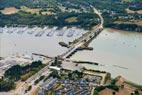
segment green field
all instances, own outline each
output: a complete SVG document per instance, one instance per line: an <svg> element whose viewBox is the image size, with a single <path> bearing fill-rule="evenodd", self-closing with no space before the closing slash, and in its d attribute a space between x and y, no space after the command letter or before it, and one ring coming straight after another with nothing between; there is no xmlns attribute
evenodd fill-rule
<svg viewBox="0 0 142 95"><path fill-rule="evenodd" d="M31 26L35 25L40 26L55 26L62 27L66 26L70 27L74 26L86 29L89 29L95 25L98 24L98 17L93 13L91 7L90 9L90 5L94 6L95 7L99 10L100 10L105 21L104 26L107 27L125 30L131 31L135 31L139 32L142 31L142 25L140 24L132 23L128 24L123 22L127 21L130 22L131 20L140 21L142 20L142 14L131 14L126 12L126 9L130 9L134 11L141 10L142 10L142 0L33 0L35 1L29 0L1 0L0 3L0 9L3 10L4 8L11 7L15 7L20 10L18 13L13 14L9 15L5 15L1 13L0 14L0 26L2 26L9 25L7 26L16 25L26 25ZM25 8L21 10L21 6L25 6ZM114 22L122 22L122 24L119 24ZM132 26L133 28L130 27Z"/></svg>

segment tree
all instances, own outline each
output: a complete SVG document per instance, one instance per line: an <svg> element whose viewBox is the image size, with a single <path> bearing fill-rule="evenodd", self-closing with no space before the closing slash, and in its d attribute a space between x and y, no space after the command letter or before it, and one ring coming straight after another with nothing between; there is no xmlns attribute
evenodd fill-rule
<svg viewBox="0 0 142 95"><path fill-rule="evenodd" d="M94 91L93 95L99 95L98 92L99 91L94 90Z"/></svg>
<svg viewBox="0 0 142 95"><path fill-rule="evenodd" d="M112 92L113 95L116 95L116 92Z"/></svg>
<svg viewBox="0 0 142 95"><path fill-rule="evenodd" d="M21 71L22 69L20 65L17 65L13 66L5 72L4 76L14 80L19 80L21 75Z"/></svg>
<svg viewBox="0 0 142 95"><path fill-rule="evenodd" d="M15 88L15 84L14 81L10 80L0 80L0 92L3 91L8 91Z"/></svg>
<svg viewBox="0 0 142 95"><path fill-rule="evenodd" d="M42 65L42 62L40 61L36 61L32 62L32 63L30 67L33 68L38 67Z"/></svg>
<svg viewBox="0 0 142 95"><path fill-rule="evenodd" d="M99 86L94 89L98 92L99 92L105 89L107 87L103 86Z"/></svg>
<svg viewBox="0 0 142 95"><path fill-rule="evenodd" d="M16 81L22 78L21 77L21 76L28 73L30 74L27 75L27 77L31 75L33 72L40 70L39 69L39 67L43 66L42 62L40 61L35 61L34 63L33 61L31 65L22 66L18 65L15 65L10 68L6 71L4 75L5 77ZM32 73L31 73L28 72L33 71Z"/></svg>
<svg viewBox="0 0 142 95"><path fill-rule="evenodd" d="M83 73L76 70L68 74L69 79L74 80L79 79L83 77Z"/></svg>
<svg viewBox="0 0 142 95"><path fill-rule="evenodd" d="M32 86L30 85L27 90L30 91L32 88Z"/></svg>
<svg viewBox="0 0 142 95"><path fill-rule="evenodd" d="M131 93L131 95L134 95L134 93Z"/></svg>
<svg viewBox="0 0 142 95"><path fill-rule="evenodd" d="M57 70L53 70L53 72L48 76L51 77L56 78L60 78L60 77Z"/></svg>
<svg viewBox="0 0 142 95"><path fill-rule="evenodd" d="M139 91L137 90L135 90L134 93L134 95L140 95Z"/></svg>

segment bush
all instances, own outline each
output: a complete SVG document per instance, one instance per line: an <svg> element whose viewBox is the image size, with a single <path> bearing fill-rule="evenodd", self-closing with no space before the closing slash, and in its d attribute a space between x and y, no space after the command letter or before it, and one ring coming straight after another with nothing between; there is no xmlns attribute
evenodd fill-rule
<svg viewBox="0 0 142 95"><path fill-rule="evenodd" d="M25 80L33 74L38 71L43 67L44 67L44 66L41 61L35 61L34 63L33 61L31 65L22 66L18 65L15 65L10 68L6 71L4 75L5 77L16 81L21 79L22 77L23 82Z"/></svg>
<svg viewBox="0 0 142 95"><path fill-rule="evenodd" d="M99 95L98 92L99 91L94 90L94 91L93 95Z"/></svg>
<svg viewBox="0 0 142 95"><path fill-rule="evenodd" d="M21 81L25 81L35 73L32 71L30 72L29 72L26 74L21 76Z"/></svg>
<svg viewBox="0 0 142 95"><path fill-rule="evenodd" d="M103 86L98 86L100 87L96 87L95 89L98 93L99 92L105 89L107 87Z"/></svg>
<svg viewBox="0 0 142 95"><path fill-rule="evenodd" d="M117 91L119 91L119 87L115 85L109 85L105 87L107 87L107 88Z"/></svg>
<svg viewBox="0 0 142 95"><path fill-rule="evenodd" d="M28 91L30 91L32 88L32 86L30 85L27 90Z"/></svg>
<svg viewBox="0 0 142 95"><path fill-rule="evenodd" d="M39 82L45 78L45 76L39 76L41 77L34 82L35 85L39 83Z"/></svg>
<svg viewBox="0 0 142 95"><path fill-rule="evenodd" d="M8 80L0 80L0 92L7 91L9 91L15 88L15 84L14 81Z"/></svg>
<svg viewBox="0 0 142 95"><path fill-rule="evenodd" d="M22 67L20 65L16 65L14 66L13 66L6 71L4 75L4 76L9 78L13 80L19 80L20 79Z"/></svg>

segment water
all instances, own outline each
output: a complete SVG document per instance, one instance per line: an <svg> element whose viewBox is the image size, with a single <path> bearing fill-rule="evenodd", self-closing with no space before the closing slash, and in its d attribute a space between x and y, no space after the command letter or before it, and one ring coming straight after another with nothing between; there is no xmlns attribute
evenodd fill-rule
<svg viewBox="0 0 142 95"><path fill-rule="evenodd" d="M49 37L49 36L46 35L53 30L55 32L59 31L58 30L52 29L50 29L40 36L37 37L36 34L40 32L35 30L34 33L30 34L32 33L29 34L30 31L32 31L32 29L28 29L30 30L25 31L25 33L20 34L14 31L14 32L10 34L4 31L2 32L4 33L0 33L0 55L1 57L5 57L14 55L19 54L26 54L31 55L31 53L38 53L47 55L52 56L50 57L56 56L63 53L67 50L67 48L63 48L58 44L60 41L67 42L67 43L72 40L81 35L81 33L85 32L85 30L80 30L78 28L76 32L78 32L82 31L78 36L78 33L76 33L76 35L70 38L65 35L69 34L67 33L66 32L64 36L57 36L56 34ZM71 29L67 29L68 32Z"/></svg>
<svg viewBox="0 0 142 95"><path fill-rule="evenodd" d="M141 69L142 65L142 38L142 34L139 33L123 32L114 31L116 32L109 32L106 28L97 38L93 40L90 46L94 48L94 50L92 51L80 51L75 54L71 59L79 60L92 61L97 62L103 65L104 66L98 66L86 65L90 68L108 71L109 72L111 73L113 77L120 75L124 76L126 78L139 84L142 84L142 75L140 74L142 71ZM39 53L44 54L50 56L55 56L63 53L68 50L67 49L62 47L57 43L60 41L68 42L78 37L85 31L81 30L77 30L75 35L71 37L66 37L67 33L65 32L64 36L59 36L55 35L51 37L47 36L48 32L44 33L41 37L35 37L35 34L39 32L37 32L31 35L26 32L22 33L23 34L18 34L14 32L10 34L5 32L1 33L0 34L0 56L5 57L14 55L19 53L20 54L24 54Z"/></svg>
<svg viewBox="0 0 142 95"><path fill-rule="evenodd" d="M81 60L87 60L94 61L100 63L105 66L96 66L88 65L89 68L94 68L107 71L111 73L113 77L115 77L119 75L121 75L130 80L139 84L142 84L142 75L140 74L142 71L142 49L142 34L140 33L133 33L121 31L121 32L116 31L114 32L108 32L108 30L105 30L89 45L95 49L92 51L83 51L76 53L77 54L73 56L72 59Z"/></svg>

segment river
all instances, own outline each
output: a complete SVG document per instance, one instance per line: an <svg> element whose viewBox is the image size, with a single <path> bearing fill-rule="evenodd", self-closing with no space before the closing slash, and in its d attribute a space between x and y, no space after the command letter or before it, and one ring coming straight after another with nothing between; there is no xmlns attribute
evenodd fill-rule
<svg viewBox="0 0 142 95"><path fill-rule="evenodd" d="M91 42L90 47L92 47L95 49L92 51L80 51L73 55L71 59L89 61L93 61L101 64L103 65L98 66L86 65L90 68L102 70L107 71L111 73L113 77L120 75L124 76L126 78L131 81L135 82L139 84L142 84L142 75L140 74L142 71L142 43L142 34L140 33L116 31L110 32L109 29L105 29L98 37ZM35 37L35 34L29 34L25 33L21 34L14 33L8 34L10 33L1 33L0 36L0 56L4 57L11 56L17 54L27 54L29 55L34 52L35 53L39 53L44 54L50 56L55 56L67 51L67 49L60 46L59 46L58 42L61 41L68 42L78 37L84 32L86 32L83 30L77 30L73 37L66 37L67 33L64 34L64 36L57 36L55 33L53 37L48 37L44 34L40 37Z"/></svg>
<svg viewBox="0 0 142 95"><path fill-rule="evenodd" d="M129 80L135 82L139 84L142 84L142 75L140 74L142 71L142 35L141 33L127 32L121 31L117 31L109 32L108 29L106 29L90 44L90 47L92 47L95 49L92 51L82 51L75 54L72 58L73 59L83 60L94 61L98 63L100 63L104 66L93 66L87 65L91 68L96 68L100 70L104 70L110 72L111 72L112 76L115 77L119 75L121 75L128 79Z"/></svg>

